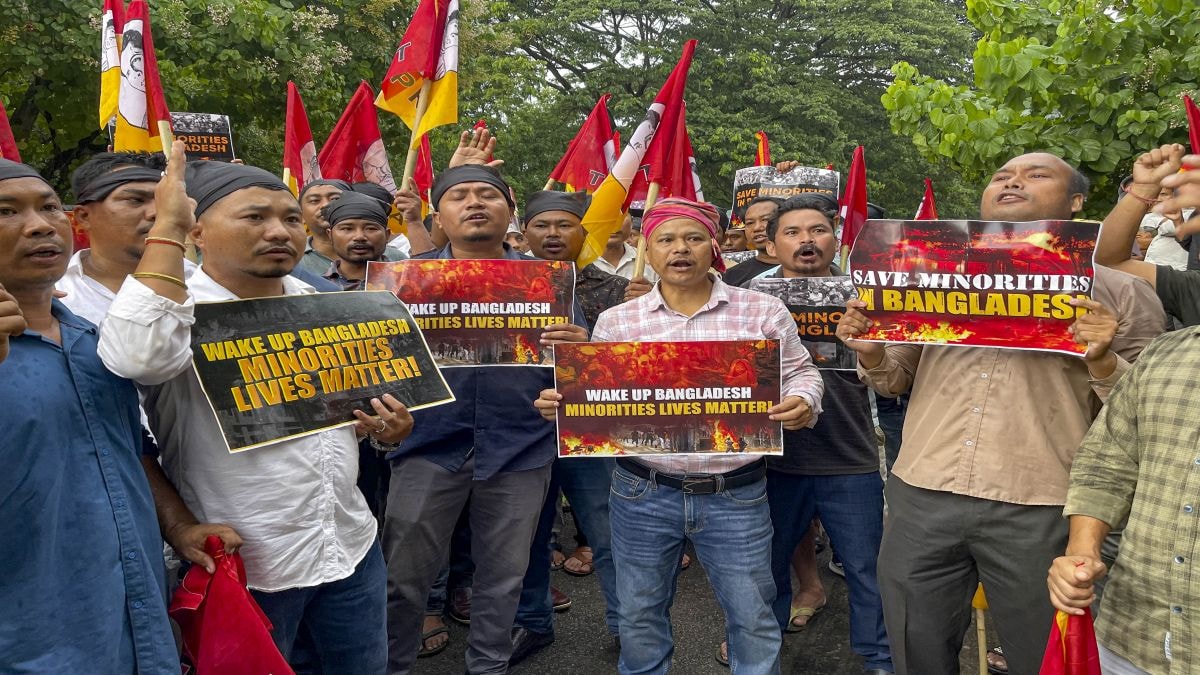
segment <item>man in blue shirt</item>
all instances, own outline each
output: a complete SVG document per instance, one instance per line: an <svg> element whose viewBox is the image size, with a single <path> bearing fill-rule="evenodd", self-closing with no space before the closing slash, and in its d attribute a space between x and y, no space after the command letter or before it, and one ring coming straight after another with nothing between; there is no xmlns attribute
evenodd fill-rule
<svg viewBox="0 0 1200 675"><path fill-rule="evenodd" d="M466 661L468 673L505 673L513 648L511 632L537 523L549 485L556 445L553 426L546 425L529 403L554 381L551 367L452 367L442 371L458 400L451 404L414 412L414 432L391 457L393 464L383 537L388 566L389 673L408 673L417 656L426 601L432 584L445 563L454 525L470 497L471 553L479 560L472 590L471 625ZM514 205L507 185L496 171L483 165L453 166L439 176L431 192L437 220L450 242L443 248L415 257L438 259L499 259L532 260L503 243ZM586 328L567 324L547 325L543 341L587 341Z"/></svg>
<svg viewBox="0 0 1200 675"><path fill-rule="evenodd" d="M0 549L0 568L6 579L0 586L0 672L179 673L179 660L167 616L161 541L154 504L140 460L141 437L137 395L131 382L111 374L97 357L97 328L53 299L55 282L64 274L71 254L71 228L55 191L30 167L0 159L0 287L0 377L0 407L5 413L0 429L0 461L9 469L0 474L0 537L17 544Z"/></svg>

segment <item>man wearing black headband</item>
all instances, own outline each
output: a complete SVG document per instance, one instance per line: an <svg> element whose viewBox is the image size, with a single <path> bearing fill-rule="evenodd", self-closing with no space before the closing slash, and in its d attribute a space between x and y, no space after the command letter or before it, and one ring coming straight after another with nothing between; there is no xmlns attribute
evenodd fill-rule
<svg viewBox="0 0 1200 675"><path fill-rule="evenodd" d="M560 487L570 503L577 526L577 548L565 562L564 569L570 574L582 576L595 570L598 574L606 606L606 622L609 634L615 637L618 631L615 569L612 563L608 506L610 475L615 466L611 460L598 459L586 461L556 461L542 520L546 527L539 526L515 624L522 630L517 633L511 665L525 659L554 641L553 608L549 586L548 564L541 564L541 556L548 548L553 517L557 508ZM525 205L525 232L533 255L544 260L574 261L578 258L586 237L582 219L591 201L585 192L538 191L529 196ZM591 326L601 312L622 302L629 283L627 279L602 271L592 264L576 269L576 298Z"/></svg>
<svg viewBox="0 0 1200 675"><path fill-rule="evenodd" d="M31 167L0 159L0 408L5 412L0 429L0 460L7 470L0 473L0 537L9 544L0 551L0 566L7 578L0 586L0 607L6 608L0 635L0 672L179 673L179 662L167 615L161 538L153 500L141 463L141 438L137 394L131 382L108 371L97 355L96 327L53 298L56 283L66 270L71 250L71 227L55 191Z"/></svg>
<svg viewBox="0 0 1200 675"><path fill-rule="evenodd" d="M368 435L381 444L396 444L410 432L413 420L401 403L390 395L372 401L372 416L357 410L358 424L282 441L238 454L228 453L215 416L191 365L192 303L312 293L314 289L291 276L305 243L300 205L275 175L253 167L202 161L185 164L184 143L175 142L167 172L156 191L157 216L150 235L180 242L189 232L204 256L201 266L187 283L182 282L182 247L167 245L148 247L135 274L120 290L104 323L100 351L108 368L143 384L150 425L161 446L164 469L192 511L212 521L229 523L243 538L248 586L274 627L272 636L285 657L291 657L299 627L304 624L325 672L380 674L386 670L386 572L376 536L377 524L356 484L359 455L357 434Z"/></svg>
<svg viewBox="0 0 1200 675"><path fill-rule="evenodd" d="M328 225L321 217L321 211L326 205L340 197L343 192L350 190L350 183L340 180L321 179L306 183L300 193L299 200L302 212L302 220L309 233L300 267L315 275L323 275L336 256L333 251L328 232Z"/></svg>
<svg viewBox="0 0 1200 675"><path fill-rule="evenodd" d="M63 301L77 314L99 325L125 278L136 269L146 245L145 236L155 221L154 190L166 165L165 157L159 153L122 152L98 154L81 165L72 175L72 187L77 199L73 215L76 225L88 234L90 248L76 251L57 287L68 294ZM189 274L195 265L189 265L184 273Z"/></svg>
<svg viewBox="0 0 1200 675"><path fill-rule="evenodd" d="M454 403L414 413L417 422L412 436L391 456L393 467L384 531L389 570L389 672L408 673L417 656L428 593L446 559L451 533L469 497L473 555L480 563L474 578L466 668L468 672L505 672L513 646L511 633L523 578L530 563L530 548L549 484L556 445L552 427L543 424L527 403L552 382L551 368L511 367L461 367L442 370L457 399ZM503 240L514 206L507 184L493 168L475 165L450 168L439 176L431 192L437 220L450 241L445 247L416 258L441 259L531 259L507 248ZM586 341L587 330L579 325L559 324L547 326L542 341ZM543 546L544 560L532 563L548 568L548 553Z"/></svg>
<svg viewBox="0 0 1200 675"><path fill-rule="evenodd" d="M356 192L344 192L339 199L332 202L323 209L322 219L329 224L329 231L334 252L337 257L323 276L338 285L344 290L361 290L365 279L367 263L371 261L385 261L393 259L386 255L388 230L388 206L376 199Z"/></svg>

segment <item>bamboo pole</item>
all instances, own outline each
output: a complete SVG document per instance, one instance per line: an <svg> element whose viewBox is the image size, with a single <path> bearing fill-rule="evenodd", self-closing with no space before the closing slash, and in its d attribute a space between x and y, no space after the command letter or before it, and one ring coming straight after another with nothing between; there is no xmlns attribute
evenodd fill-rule
<svg viewBox="0 0 1200 675"><path fill-rule="evenodd" d="M644 235L639 237L633 277L638 278L644 276L646 251L646 239ZM659 182L651 182L648 187L643 214L651 208L656 203L660 189Z"/></svg>
<svg viewBox="0 0 1200 675"><path fill-rule="evenodd" d="M426 78L419 93L417 106L412 127L412 135L407 155L402 180L397 184L401 186L407 186L410 178L412 178L420 148L418 130L429 105L429 97L432 81Z"/></svg>
<svg viewBox="0 0 1200 675"><path fill-rule="evenodd" d="M543 190L548 191L553 189L556 181L552 178L549 178L544 186Z"/></svg>

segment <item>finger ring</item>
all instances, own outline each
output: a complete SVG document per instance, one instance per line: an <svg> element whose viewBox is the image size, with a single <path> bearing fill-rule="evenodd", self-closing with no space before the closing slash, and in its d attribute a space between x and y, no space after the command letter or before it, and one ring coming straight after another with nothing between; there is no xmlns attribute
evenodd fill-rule
<svg viewBox="0 0 1200 675"><path fill-rule="evenodd" d="M380 426L377 428L376 433L381 433L387 430L387 424L382 422L381 422Z"/></svg>

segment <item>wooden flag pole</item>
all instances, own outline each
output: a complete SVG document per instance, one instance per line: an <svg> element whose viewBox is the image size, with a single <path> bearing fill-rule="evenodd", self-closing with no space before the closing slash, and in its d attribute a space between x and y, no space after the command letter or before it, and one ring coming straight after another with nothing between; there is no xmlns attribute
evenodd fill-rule
<svg viewBox="0 0 1200 675"><path fill-rule="evenodd" d="M556 181L552 178L549 178L547 181L543 190L548 191L553 189Z"/></svg>
<svg viewBox="0 0 1200 675"><path fill-rule="evenodd" d="M165 120L158 120L157 126L164 154L170 155L172 145L175 139L169 122Z"/></svg>
<svg viewBox="0 0 1200 675"><path fill-rule="evenodd" d="M415 166L420 149L418 130L429 105L429 98L432 81L426 78L420 91L412 127L412 135L402 178L398 185L407 186L414 173Z"/></svg>
<svg viewBox="0 0 1200 675"><path fill-rule="evenodd" d="M982 583L979 583L972 604L975 614L978 645L978 659L979 675L988 675L987 655L988 651L986 632L986 624L985 611L988 607Z"/></svg>
<svg viewBox="0 0 1200 675"><path fill-rule="evenodd" d="M644 235L639 237L633 277L636 278L643 277L645 268L646 246L646 239ZM659 182L651 182L648 187L643 214L656 204L660 188Z"/></svg>

